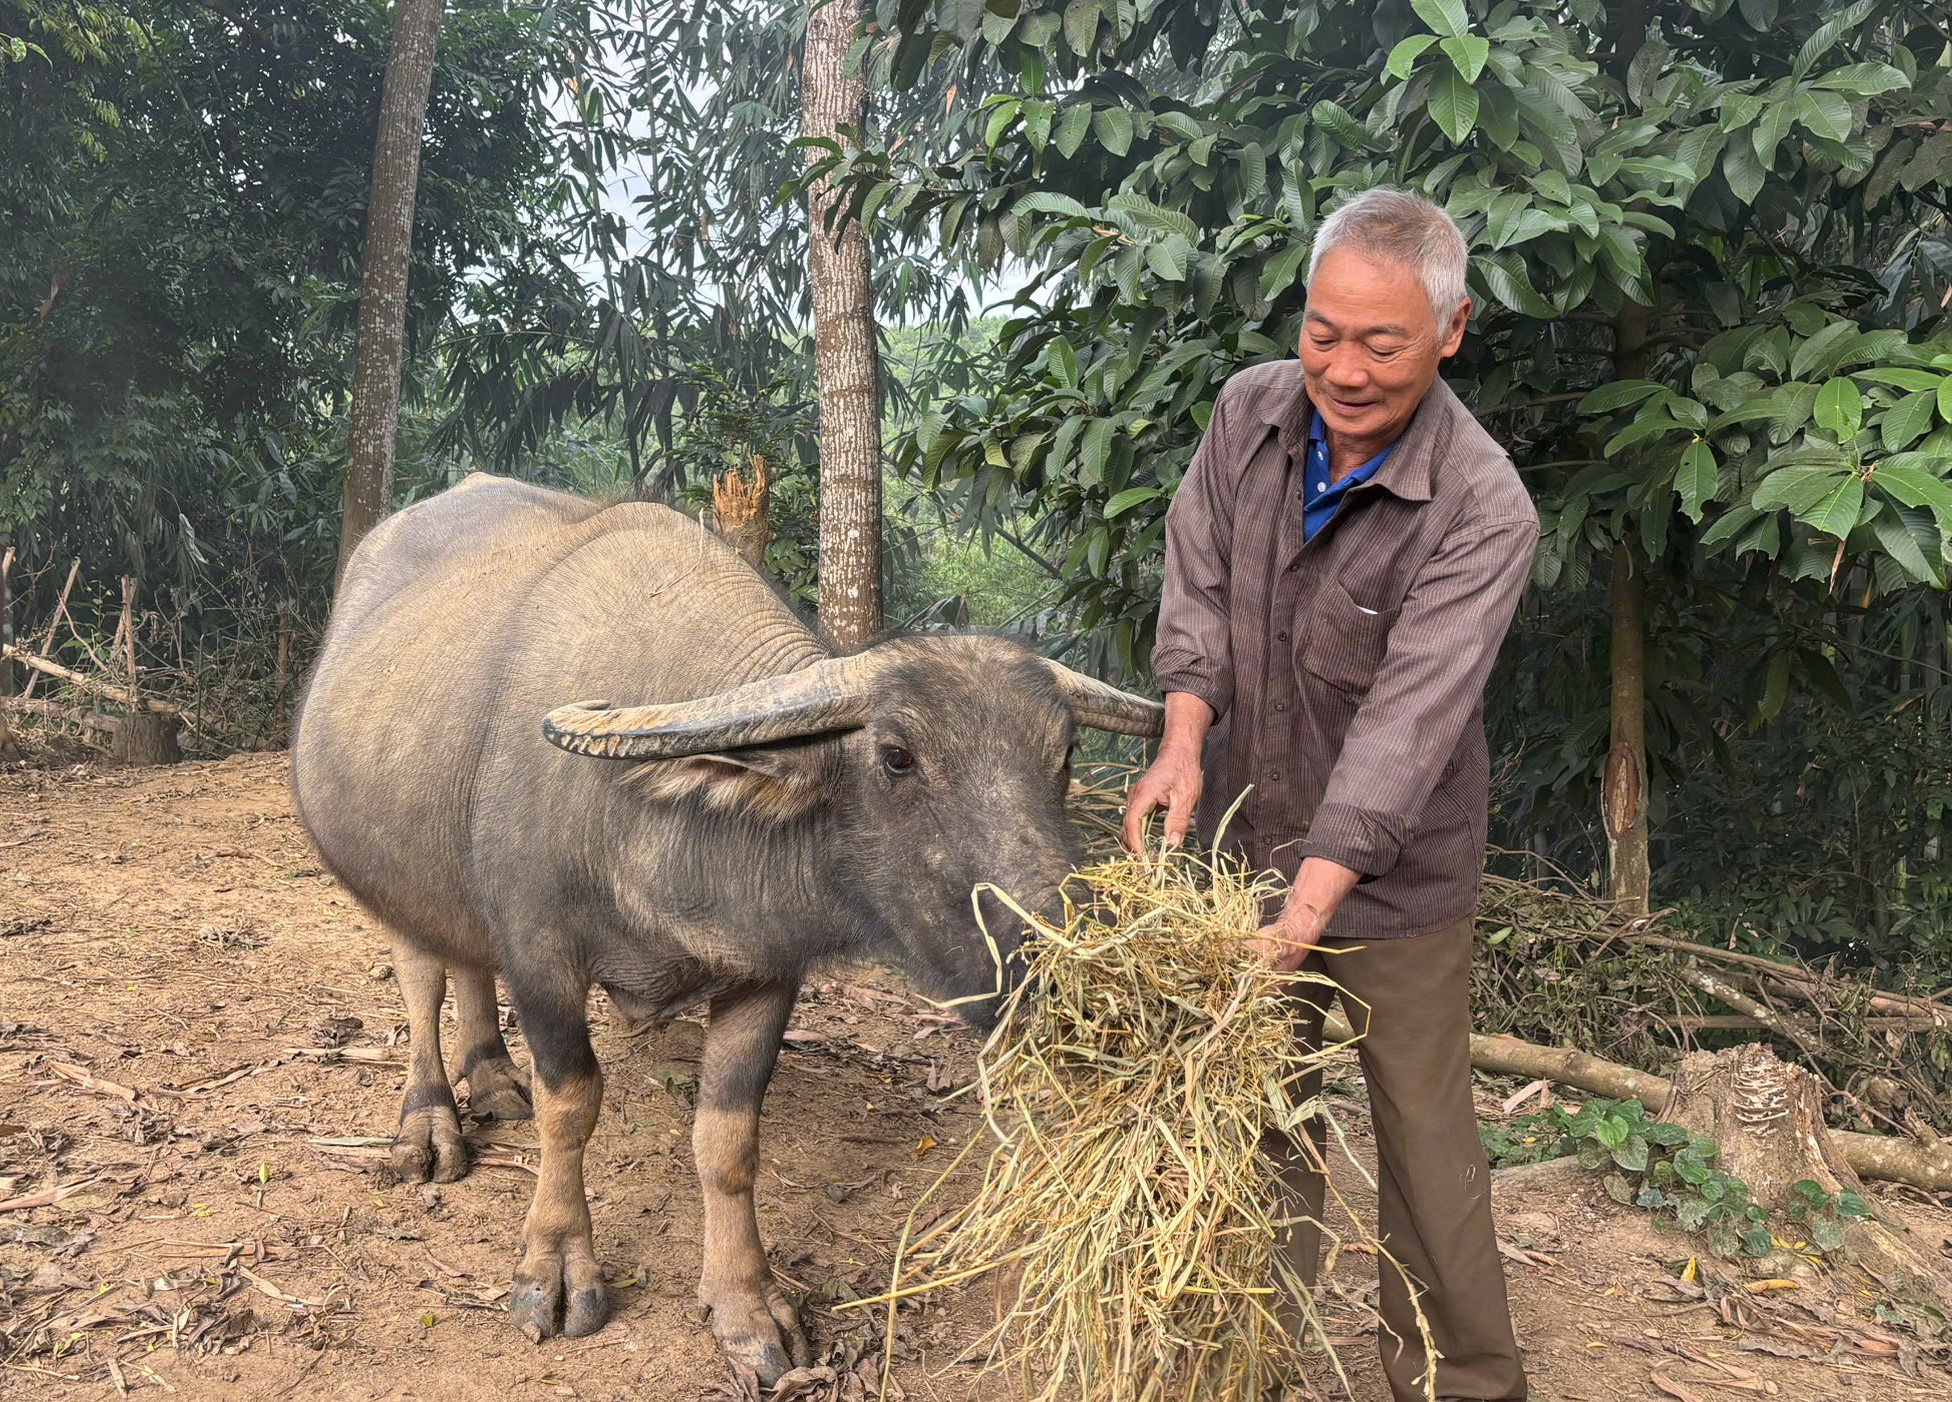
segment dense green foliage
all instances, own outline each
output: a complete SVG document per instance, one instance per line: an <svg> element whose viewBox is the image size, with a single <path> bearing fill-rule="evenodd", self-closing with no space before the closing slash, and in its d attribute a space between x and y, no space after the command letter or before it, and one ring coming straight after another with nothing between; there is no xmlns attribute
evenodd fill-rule
<svg viewBox="0 0 1952 1402"><path fill-rule="evenodd" d="M1388 181L1430 191L1470 235L1475 320L1451 377L1526 474L1548 529L1493 692L1497 836L1526 871L1589 879L1606 861L1596 796L1608 725L1608 557L1622 541L1647 585L1647 699L1657 896L1719 936L1886 963L1952 959L1946 804L1952 781L1952 638L1943 590L1952 516L1952 345L1943 302L1952 273L1952 59L1940 0L1782 6L1779 0L1384 0L877 0L861 46L872 106L860 153L796 146L801 5L782 0L558 6L455 0L442 36L420 190L400 492L410 500L479 465L601 494L647 493L701 509L714 474L765 459L773 484L773 573L810 602L818 461L804 285L806 160L849 179L873 243L892 461L887 590L891 623L1020 626L1087 667L1143 679L1157 594L1162 514L1226 375L1293 350L1311 229L1345 192ZM0 1L0 529L17 546L20 629L39 628L73 559L84 628L113 612L118 573L141 578L151 661L250 682L267 674L280 604L304 635L322 619L333 552L363 213L390 11L377 0L194 0L169 7ZM974 319L983 281L1022 291L1001 319Z"/></svg>
<svg viewBox="0 0 1952 1402"><path fill-rule="evenodd" d="M1457 216L1472 244L1473 331L1448 374L1518 461L1545 519L1536 584L1495 692L1494 728L1505 764L1499 838L1582 874L1604 862L1596 789L1607 736L1606 560L1623 540L1649 586L1649 729L1663 895L1697 891L1706 920L1795 916L1801 933L1889 932L1919 918L1942 940L1948 636L1942 595L1952 515L1952 351L1941 300L1952 257L1945 205L1952 182L1952 71L1942 5L1894 2L1781 9L1771 0L1612 5L1426 0L1372 7L1175 0L944 5L882 0L876 63L896 87L945 64L995 92L920 159L889 146L852 162L866 207L880 219L992 267L1027 261L1040 280L962 391L937 395L897 451L917 480L996 517L1028 512L1071 581L1067 602L1106 665L1142 672L1156 598L1164 511L1225 375L1294 346L1311 229L1342 192L1390 182L1425 190Z"/></svg>
<svg viewBox="0 0 1952 1402"><path fill-rule="evenodd" d="M19 549L20 628L39 623L72 558L87 569L73 605L85 624L120 599L114 576L132 573L171 626L171 662L208 634L234 642L283 600L322 601L334 553L364 209L391 16L387 6L362 0L199 6L56 6L33 0L0 0L0 124L18 155L0 162L0 525ZM452 5L432 94L417 218L409 334L422 355L469 279L515 255L553 180L541 82L561 54L537 16L497 2Z"/></svg>

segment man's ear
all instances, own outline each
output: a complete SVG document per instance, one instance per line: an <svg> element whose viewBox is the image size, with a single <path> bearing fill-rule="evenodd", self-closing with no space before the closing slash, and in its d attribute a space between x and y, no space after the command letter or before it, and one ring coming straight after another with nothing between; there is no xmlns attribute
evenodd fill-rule
<svg viewBox="0 0 1952 1402"><path fill-rule="evenodd" d="M839 746L829 738L821 737L671 759L645 761L632 767L624 782L649 799L669 801L692 797L713 808L736 811L781 823L807 815L825 803L836 786Z"/></svg>
<svg viewBox="0 0 1952 1402"><path fill-rule="evenodd" d="M1473 304L1467 295L1461 300L1444 332L1440 352L1440 358L1449 358L1457 353L1466 332Z"/></svg>

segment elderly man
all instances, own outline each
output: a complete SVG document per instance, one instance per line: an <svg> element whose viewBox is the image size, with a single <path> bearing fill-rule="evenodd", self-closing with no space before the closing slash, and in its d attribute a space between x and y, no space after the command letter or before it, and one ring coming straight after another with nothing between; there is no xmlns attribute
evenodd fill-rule
<svg viewBox="0 0 1952 1402"><path fill-rule="evenodd" d="M1537 537L1537 515L1507 456L1438 376L1440 362L1457 351L1468 323L1465 240L1446 213L1415 194L1372 189L1326 218L1313 246L1298 360L1251 367L1228 380L1168 516L1166 572L1154 664L1169 716L1157 759L1130 795L1124 834L1137 849L1147 814L1164 806L1166 839L1180 842L1197 810L1203 839L1245 791L1224 840L1255 867L1279 870L1289 893L1260 936L1260 954L1278 968L1319 967L1340 983L1369 1090L1379 1161L1379 1237L1415 1283L1437 1357L1428 1356L1405 1280L1386 1267L1381 1294L1383 1364L1396 1399L1423 1398L1430 1367L1439 1398L1516 1399L1526 1396L1490 1213L1488 1166L1477 1136L1468 1055L1472 918L1486 837L1489 763L1482 721L1483 688L1525 580ZM1314 1150L1276 1143L1298 1216L1319 1219L1324 1194L1317 1120ZM1285 1243L1300 1276L1315 1278L1320 1232L1304 1224ZM1318 1040L1325 1008L1300 999L1297 1035Z"/></svg>

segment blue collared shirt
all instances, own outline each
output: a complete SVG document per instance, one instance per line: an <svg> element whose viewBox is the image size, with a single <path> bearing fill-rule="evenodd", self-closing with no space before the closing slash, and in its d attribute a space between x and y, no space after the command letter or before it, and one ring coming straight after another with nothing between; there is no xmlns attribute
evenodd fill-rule
<svg viewBox="0 0 1952 1402"><path fill-rule="evenodd" d="M1337 482L1330 478L1330 460L1324 425L1319 414L1311 414L1306 464L1301 499L1303 507L1303 540L1309 540L1334 516L1344 495L1349 489L1373 476L1393 450L1393 444L1355 469Z"/></svg>

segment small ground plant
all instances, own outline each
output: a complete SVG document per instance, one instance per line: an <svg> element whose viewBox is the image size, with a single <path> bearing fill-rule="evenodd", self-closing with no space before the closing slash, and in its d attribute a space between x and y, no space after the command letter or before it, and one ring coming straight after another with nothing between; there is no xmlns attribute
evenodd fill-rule
<svg viewBox="0 0 1952 1402"><path fill-rule="evenodd" d="M1842 1246L1849 1223L1869 1217L1869 1208L1855 1191L1832 1194L1810 1179L1795 1184L1796 1199L1787 1212L1788 1222L1772 1224L1768 1210L1751 1201L1746 1183L1713 1167L1717 1144L1678 1125L1649 1116L1640 1103L1593 1099L1573 1110L1559 1105L1503 1123L1482 1125L1480 1134L1493 1165L1506 1166L1574 1155L1583 1167L1603 1174L1602 1185L1617 1202L1650 1210L1658 1225L1671 1225L1703 1237L1716 1255L1762 1257L1787 1244L1798 1251L1831 1252ZM1785 1242L1788 1233L1807 1240Z"/></svg>

